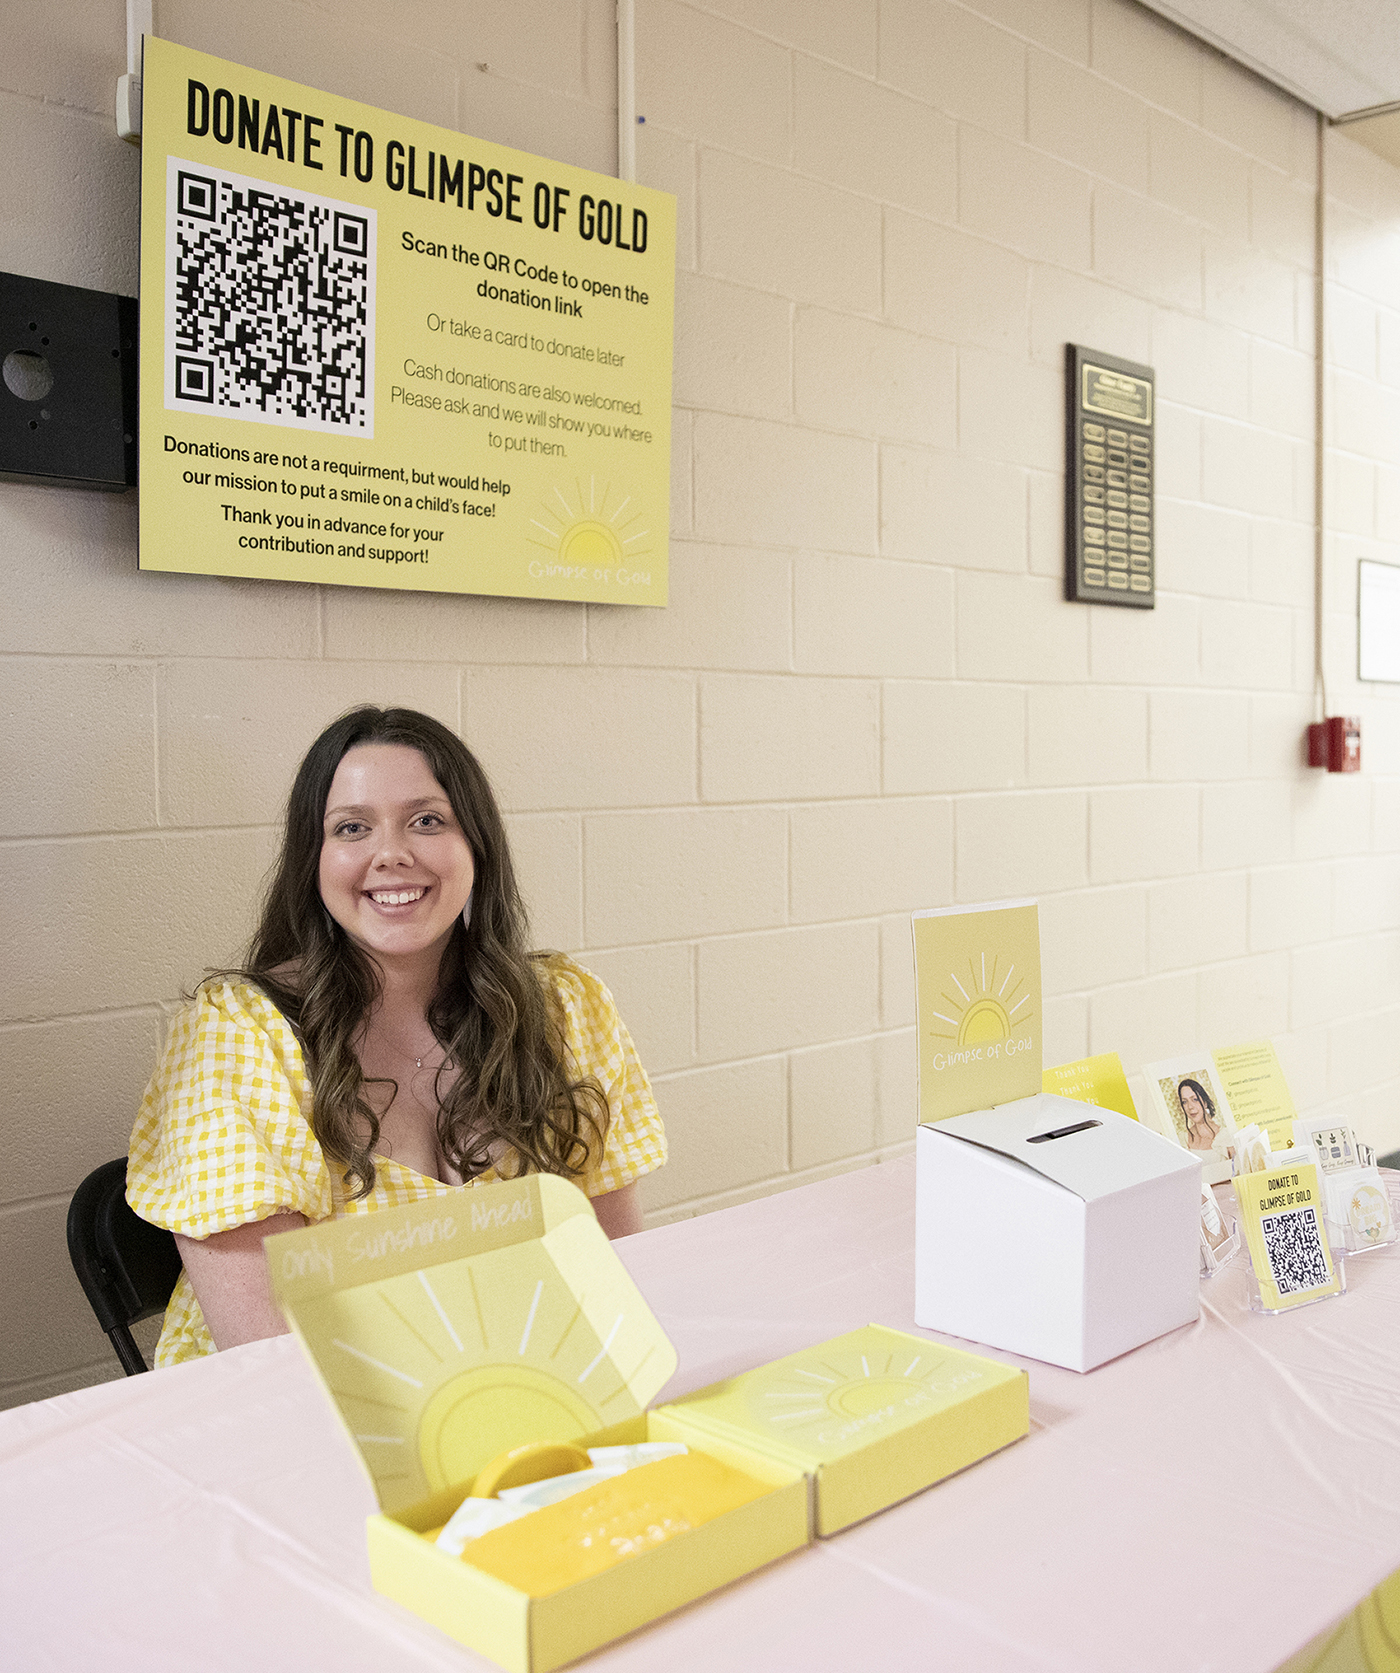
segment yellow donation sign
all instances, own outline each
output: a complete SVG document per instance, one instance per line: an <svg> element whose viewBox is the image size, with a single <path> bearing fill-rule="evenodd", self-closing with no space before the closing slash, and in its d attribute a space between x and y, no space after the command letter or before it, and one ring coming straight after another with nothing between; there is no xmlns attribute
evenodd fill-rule
<svg viewBox="0 0 1400 1673"><path fill-rule="evenodd" d="M1041 1090L1042 1056L1041 989L1038 909L1034 902L1011 903L915 913L913 921L919 1053L920 1122L935 1121L1031 1096Z"/></svg>
<svg viewBox="0 0 1400 1673"><path fill-rule="evenodd" d="M140 436L141 568L447 592L658 605L666 604L675 204L669 195L379 110L147 37L143 89Z"/></svg>

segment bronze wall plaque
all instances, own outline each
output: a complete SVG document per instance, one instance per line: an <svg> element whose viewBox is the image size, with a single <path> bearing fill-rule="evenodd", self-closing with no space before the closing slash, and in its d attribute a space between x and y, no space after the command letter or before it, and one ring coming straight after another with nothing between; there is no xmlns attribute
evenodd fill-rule
<svg viewBox="0 0 1400 1673"><path fill-rule="evenodd" d="M1068 385L1066 501L1066 593L1067 599L1151 609L1155 604L1155 374L1151 368L1072 344L1067 345Z"/></svg>

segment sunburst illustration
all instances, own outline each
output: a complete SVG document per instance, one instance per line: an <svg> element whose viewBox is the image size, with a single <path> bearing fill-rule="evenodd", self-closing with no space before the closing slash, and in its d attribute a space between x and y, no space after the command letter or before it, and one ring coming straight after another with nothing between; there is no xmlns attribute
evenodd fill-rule
<svg viewBox="0 0 1400 1673"><path fill-rule="evenodd" d="M634 1416L675 1367L674 1351L621 1267L610 1269L576 1245L602 1231L581 1216L556 1228L546 1238L331 1293L298 1316L307 1342L375 1481L385 1510L403 1506L468 1478L491 1458L526 1441L571 1441ZM569 1282L569 1271L588 1271L586 1288Z"/></svg>
<svg viewBox="0 0 1400 1673"><path fill-rule="evenodd" d="M557 483L552 490L552 497L540 501L530 524L540 532L528 542L547 551L560 563L592 569L614 570L652 555L651 528L641 527L647 518L632 495L618 496L610 481L600 485L595 474L586 479L575 478L571 496Z"/></svg>
<svg viewBox="0 0 1400 1673"><path fill-rule="evenodd" d="M1025 1374L1016 1368L874 1323L680 1398L660 1410L692 1430L797 1466L813 1478L816 1527L820 1534L834 1533L1024 1434Z"/></svg>
<svg viewBox="0 0 1400 1673"><path fill-rule="evenodd" d="M1032 1022L1034 1015L1024 977L1013 961L1002 968L1001 955L984 952L968 957L965 981L951 968L947 976L958 997L940 989L940 996L952 1014L931 1010L929 1014L948 1027L928 1030L933 1037L957 1043L958 1047L999 1043L1010 1039L1014 1031Z"/></svg>
<svg viewBox="0 0 1400 1673"><path fill-rule="evenodd" d="M800 1444L814 1440L828 1444L836 1438L863 1445L864 1429L849 1422L891 1410L913 1422L967 1395L968 1359L931 1344L921 1345L906 1340L892 1349L873 1338L856 1349L842 1350L839 1341L816 1353L779 1362L767 1374L755 1373L749 1376L749 1412L765 1429Z"/></svg>

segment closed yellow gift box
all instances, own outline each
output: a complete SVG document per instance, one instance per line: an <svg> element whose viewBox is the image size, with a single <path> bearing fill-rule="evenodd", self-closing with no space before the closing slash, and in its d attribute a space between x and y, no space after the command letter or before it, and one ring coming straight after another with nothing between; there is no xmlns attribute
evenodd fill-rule
<svg viewBox="0 0 1400 1673"><path fill-rule="evenodd" d="M1028 1378L1024 1370L881 1326L872 1325L711 1386L657 1409L653 1420L666 1425L666 1436L711 1449L720 1438L801 1469L813 1481L814 1533L827 1536L947 1477L1026 1435L1029 1427Z"/></svg>

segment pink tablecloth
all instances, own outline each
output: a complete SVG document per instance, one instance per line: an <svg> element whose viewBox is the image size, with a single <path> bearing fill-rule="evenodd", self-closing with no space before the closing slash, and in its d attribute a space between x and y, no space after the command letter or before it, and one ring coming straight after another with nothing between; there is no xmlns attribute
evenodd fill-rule
<svg viewBox="0 0 1400 1673"><path fill-rule="evenodd" d="M1085 1377L1030 1362L1032 1434L1006 1452L833 1539L821 1542L601 1653L588 1664L602 1671L926 1669L1269 1673L1400 1565L1400 1253L1387 1249L1350 1262L1348 1295L1279 1319L1246 1311L1244 1257L1203 1287L1201 1320ZM182 1673L306 1666L346 1673L489 1667L369 1589L363 1526L371 1491L292 1340L285 1338L0 1414L0 1659L15 1669L125 1668ZM619 1248L681 1356L672 1395L871 1321L912 1330L912 1162L896 1163L643 1234Z"/></svg>

